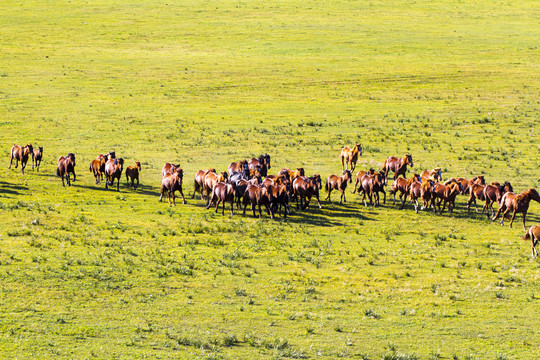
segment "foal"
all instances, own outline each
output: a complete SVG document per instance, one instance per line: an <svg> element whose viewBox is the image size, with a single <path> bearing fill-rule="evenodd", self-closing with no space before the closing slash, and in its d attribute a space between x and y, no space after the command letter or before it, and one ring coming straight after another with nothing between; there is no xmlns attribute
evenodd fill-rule
<svg viewBox="0 0 540 360"><path fill-rule="evenodd" d="M330 196L331 192L335 189L340 191L341 193L340 203L346 202L345 194L345 190L347 186L347 182L352 183L352 176L350 170L344 170L342 176L330 175L327 179L325 187L325 190L329 192L325 200L329 200L331 203Z"/></svg>

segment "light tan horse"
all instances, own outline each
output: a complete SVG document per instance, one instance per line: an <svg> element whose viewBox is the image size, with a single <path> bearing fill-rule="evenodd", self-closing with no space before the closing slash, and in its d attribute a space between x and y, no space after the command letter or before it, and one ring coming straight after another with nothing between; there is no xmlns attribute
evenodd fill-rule
<svg viewBox="0 0 540 360"><path fill-rule="evenodd" d="M349 163L351 167L350 171L354 171L358 158L358 157L362 155L362 149L361 144L356 144L353 149L350 148L346 146L342 148L340 155L341 160L342 164L342 170L349 169Z"/></svg>

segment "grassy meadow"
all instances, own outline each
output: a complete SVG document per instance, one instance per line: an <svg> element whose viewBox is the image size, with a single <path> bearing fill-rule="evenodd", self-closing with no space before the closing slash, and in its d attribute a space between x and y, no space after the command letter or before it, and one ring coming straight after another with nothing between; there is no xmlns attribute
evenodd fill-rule
<svg viewBox="0 0 540 360"><path fill-rule="evenodd" d="M539 72L540 4L536 1L329 1L80 1L1 1L0 7L0 153L4 163L0 173L0 351L1 358L96 358L265 359L288 358L423 359L539 359L537 330L540 326L540 262L531 258L530 242L523 242L520 216L511 230L465 209L466 197L459 196L454 214L415 213L411 205L402 211L388 199L382 207L365 207L349 186L345 204L323 202L323 209L294 210L289 219L215 214L197 196L191 200L195 172L210 167L225 171L229 163L269 152L274 175L282 168L305 167L307 174L341 174L340 149L361 142L365 150L356 169L379 168L387 157L412 153L415 172L441 166L444 178L484 174L488 182L510 180L516 193L540 185L538 127L540 123ZM141 187L128 190L123 176L119 192L95 184L87 165L98 155L113 150L129 164L142 162ZM184 190L189 203L172 207L158 201L163 163L180 163L184 171ZM12 144L44 146L44 158L40 171L7 169ZM64 189L55 174L57 157L75 152L77 181ZM526 225L540 224L540 204L531 202Z"/></svg>

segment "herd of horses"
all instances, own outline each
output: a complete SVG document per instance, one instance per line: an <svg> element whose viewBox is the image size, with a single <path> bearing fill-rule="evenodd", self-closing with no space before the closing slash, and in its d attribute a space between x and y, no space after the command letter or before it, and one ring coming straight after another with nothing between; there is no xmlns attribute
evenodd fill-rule
<svg viewBox="0 0 540 360"><path fill-rule="evenodd" d="M477 208L477 200L483 202L482 213L494 221L501 215L501 226L506 216L510 217L510 228L518 212L522 214L523 227L526 231L525 220L531 199L540 203L540 195L533 187L516 195L510 182L486 184L484 176L480 175L469 178L451 178L443 182L441 169L424 170L407 178L408 167L413 168L412 155L406 154L402 157L388 157L379 171L372 169L358 171L354 177L355 182L352 193L361 193L364 205L380 206L380 193L384 194L382 203L386 203L386 190L389 174L393 173L393 181L389 191L395 205L397 195L403 209L409 199L417 214L419 210L430 209L442 215L446 207L452 213L457 195L468 196L466 208L469 213L472 204ZM290 212L289 202L296 202L297 209L306 210L312 199L316 199L318 207L323 208L318 195L324 184L319 173L307 177L304 168L295 169L283 168L276 175L268 174L271 167L271 155L265 154L258 157L230 163L226 171L217 172L215 168L196 171L192 200L198 192L207 209L214 206L216 213L221 205L224 216L226 204L230 204L230 213L234 214L234 205L238 209L243 208L243 215L249 205L254 216L262 217L262 205L272 220L277 213L285 218ZM356 144L353 148L345 147L341 150L342 175L329 175L325 181L326 200L330 202L332 190L340 191L340 203L346 202L347 183L351 184L358 159L362 154L362 144ZM98 185L105 178L105 187L114 186L115 179L118 192L125 159L116 158L115 151L97 156L90 164L89 169ZM166 163L163 168L159 202L167 194L169 204L176 205L174 193L179 192L185 205L186 201L182 189L184 172L179 164ZM28 159L32 156L32 168L38 171L43 155L43 147L35 148L31 144L24 146L15 145L11 148L9 169L15 159L15 169L20 163L23 175ZM75 181L75 154L70 153L58 159L56 175L62 178L62 185L71 185L70 173ZM138 188L141 165L137 160L134 166L127 167L125 173L128 187ZM540 226L534 225L527 232L523 239L532 239L533 257L537 256L536 245L540 237ZM494 203L499 205L496 213L493 207Z"/></svg>

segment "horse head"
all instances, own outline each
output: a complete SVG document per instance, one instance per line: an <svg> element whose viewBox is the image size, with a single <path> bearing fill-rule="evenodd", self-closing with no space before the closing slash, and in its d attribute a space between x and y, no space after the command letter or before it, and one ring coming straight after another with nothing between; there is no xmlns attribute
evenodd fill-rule
<svg viewBox="0 0 540 360"><path fill-rule="evenodd" d="M299 168L296 169L299 171L300 176L305 176L305 172L303 167L301 167Z"/></svg>
<svg viewBox="0 0 540 360"><path fill-rule="evenodd" d="M135 163L138 170L141 171L141 163L138 161L135 162ZM179 168L179 165L178 166Z"/></svg>
<svg viewBox="0 0 540 360"><path fill-rule="evenodd" d="M529 199L534 200L540 203L540 196L536 189L532 188L531 188L525 192L527 193Z"/></svg>
<svg viewBox="0 0 540 360"><path fill-rule="evenodd" d="M361 156L362 154L362 148L361 144L356 144L355 148L358 152L358 156Z"/></svg>
<svg viewBox="0 0 540 360"><path fill-rule="evenodd" d="M343 173L344 176L345 174L345 180L348 180L350 184L351 182L352 184L352 175L350 170L344 170Z"/></svg>
<svg viewBox="0 0 540 360"><path fill-rule="evenodd" d="M413 162L412 155L408 154L405 155L406 161L406 162L409 166L413 167Z"/></svg>

